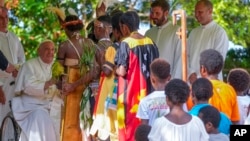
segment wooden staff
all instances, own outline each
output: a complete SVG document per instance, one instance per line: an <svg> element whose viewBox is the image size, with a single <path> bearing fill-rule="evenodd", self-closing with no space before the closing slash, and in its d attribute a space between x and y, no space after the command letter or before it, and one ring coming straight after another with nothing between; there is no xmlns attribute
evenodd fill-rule
<svg viewBox="0 0 250 141"><path fill-rule="evenodd" d="M172 18L173 16L173 24L176 25L177 23L177 17L180 16L181 18L181 26L177 33L176 33L182 41L182 78L186 83L187 81L187 43L186 28L187 30L186 25L186 15L185 11L180 9L181 10L177 10L173 11Z"/></svg>

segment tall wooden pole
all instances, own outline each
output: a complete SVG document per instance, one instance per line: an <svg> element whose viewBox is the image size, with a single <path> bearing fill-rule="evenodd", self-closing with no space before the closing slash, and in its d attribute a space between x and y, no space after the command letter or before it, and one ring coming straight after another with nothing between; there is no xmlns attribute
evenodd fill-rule
<svg viewBox="0 0 250 141"><path fill-rule="evenodd" d="M181 19L181 25L180 29L176 34L181 38L182 42L182 78L186 83L187 81L187 37L186 30L187 32L186 19L186 15L185 11L180 9L181 10L177 10L173 11L172 18L173 16L173 23L174 25L177 24L177 20L179 16Z"/></svg>

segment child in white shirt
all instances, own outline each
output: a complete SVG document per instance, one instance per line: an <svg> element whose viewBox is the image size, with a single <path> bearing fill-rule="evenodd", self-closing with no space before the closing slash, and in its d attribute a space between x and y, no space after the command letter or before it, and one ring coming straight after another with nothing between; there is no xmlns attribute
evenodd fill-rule
<svg viewBox="0 0 250 141"><path fill-rule="evenodd" d="M238 105L240 113L240 119L239 124L244 124L247 117L249 113L250 105L250 96L244 94L245 91L249 89L250 83L250 76L248 72L245 69L241 68L234 68L236 69L231 69L228 75L227 81L235 90L237 94Z"/></svg>
<svg viewBox="0 0 250 141"><path fill-rule="evenodd" d="M170 79L171 78L170 71L170 66L168 62L163 59L157 58L150 65L150 77L151 83L155 90L155 91L151 93L145 97L140 101L139 106L136 117L140 119L142 124L147 124L151 126L155 119L162 116L166 115L169 111L169 108L166 102L166 96L164 92L164 90L165 86Z"/></svg>

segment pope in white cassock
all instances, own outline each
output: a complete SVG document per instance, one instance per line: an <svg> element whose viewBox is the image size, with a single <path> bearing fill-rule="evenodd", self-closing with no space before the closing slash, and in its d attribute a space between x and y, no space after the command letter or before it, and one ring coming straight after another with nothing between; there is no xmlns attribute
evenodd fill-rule
<svg viewBox="0 0 250 141"><path fill-rule="evenodd" d="M23 64L21 68L17 77L15 91L19 96L13 98L12 103L12 108L14 117L22 130L19 141L59 141L58 133L51 117L50 118L50 113L51 107L50 107L53 96L49 94L49 89L54 86L55 82L51 79L52 77L52 71L51 66L52 68L54 54L55 50L54 44L51 40L46 40L39 45L38 52L39 57L30 60Z"/></svg>

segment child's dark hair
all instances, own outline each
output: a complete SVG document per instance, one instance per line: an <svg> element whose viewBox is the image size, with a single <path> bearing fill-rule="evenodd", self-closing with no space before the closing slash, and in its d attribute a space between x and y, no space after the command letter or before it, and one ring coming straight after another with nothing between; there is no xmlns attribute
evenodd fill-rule
<svg viewBox="0 0 250 141"><path fill-rule="evenodd" d="M105 25L109 25L108 26L110 25L111 27L111 17L108 15L103 15L97 18L97 20L101 22Z"/></svg>
<svg viewBox="0 0 250 141"><path fill-rule="evenodd" d="M170 65L167 61L163 59L157 58L158 59L154 59L150 65L150 72L155 76L156 76L159 81L159 82L164 83L166 79L170 76Z"/></svg>
<svg viewBox="0 0 250 141"><path fill-rule="evenodd" d="M111 20L112 24L112 28L117 30L117 31L121 33L121 30L119 25L120 17L122 16L123 12L121 11L116 11L116 12L112 14Z"/></svg>
<svg viewBox="0 0 250 141"><path fill-rule="evenodd" d="M214 128L218 128L219 126L220 121L221 119L220 112L215 107L211 106L206 106L202 108L199 111L199 116L204 123L204 124L208 124L206 123L211 122L213 124Z"/></svg>
<svg viewBox="0 0 250 141"><path fill-rule="evenodd" d="M75 15L69 15L67 16L66 16L65 20L66 24L68 22L72 22L72 24L67 24L65 27L72 32L77 31L79 31L83 29L83 24L84 23L80 22L73 23L73 21L80 21L78 17Z"/></svg>
<svg viewBox="0 0 250 141"><path fill-rule="evenodd" d="M148 135L151 129L151 126L150 126L146 124L141 124L136 128L135 135L135 141L150 141L148 139Z"/></svg>
<svg viewBox="0 0 250 141"><path fill-rule="evenodd" d="M188 84L182 80L180 79L173 79L169 81L165 87L165 93L168 99L174 104L181 104L186 102L189 96L190 89L189 88Z"/></svg>
<svg viewBox="0 0 250 141"><path fill-rule="evenodd" d="M213 94L213 88L212 84L208 79L204 78L198 78L192 85L192 94L198 101L203 100L201 101L205 100L209 100L209 98L211 98Z"/></svg>
<svg viewBox="0 0 250 141"><path fill-rule="evenodd" d="M200 66L204 66L207 71L208 74L211 75L215 74L219 74L223 67L224 63L223 56L217 51L213 49L208 49L201 52L200 57Z"/></svg>
<svg viewBox="0 0 250 141"><path fill-rule="evenodd" d="M241 68L234 68L236 69L231 69L228 75L227 82L234 88L236 92L242 92L246 91L249 87L250 83L250 76L249 74L245 69Z"/></svg>

